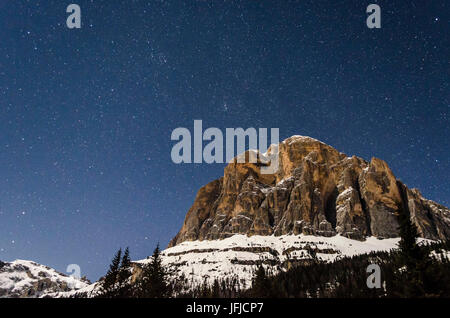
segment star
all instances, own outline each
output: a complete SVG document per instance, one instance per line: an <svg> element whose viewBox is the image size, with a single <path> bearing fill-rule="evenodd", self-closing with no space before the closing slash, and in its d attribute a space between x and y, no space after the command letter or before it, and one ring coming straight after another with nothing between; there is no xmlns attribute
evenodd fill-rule
<svg viewBox="0 0 450 318"><path fill-rule="evenodd" d="M1 100L0 151L0 224L12 232L0 231L0 242L22 247L23 242L31 242L29 248L14 252L39 256L42 261L64 269L67 259L90 259L85 270L92 280L104 275L109 253L95 253L136 241L135 255L145 255L151 242L168 243L176 233L200 188L223 175L224 164L175 165L171 159L171 134L176 127L191 127L194 119L202 119L206 127L227 128L279 128L281 140L296 134L314 137L349 155L356 155L368 160L378 157L388 162L396 176L410 186L419 188L426 198L444 204L450 196L450 189L444 185L449 167L448 129L450 116L447 88L448 48L445 25L440 20L446 5L444 0L432 5L395 1L384 13L386 21L397 23L401 28L382 28L383 32L367 32L364 8L350 0L334 6L325 1L298 1L285 5L274 2L257 3L225 1L210 6L195 0L182 7L169 1L134 1L131 10L122 10L128 1L86 1L80 31L66 28L67 15L57 0L41 1L2 1L0 13L3 27L0 48L0 94ZM62 251L58 260L48 255L52 248ZM13 258L17 256L8 248L2 258ZM98 233L115 239L109 242L95 237Z"/></svg>

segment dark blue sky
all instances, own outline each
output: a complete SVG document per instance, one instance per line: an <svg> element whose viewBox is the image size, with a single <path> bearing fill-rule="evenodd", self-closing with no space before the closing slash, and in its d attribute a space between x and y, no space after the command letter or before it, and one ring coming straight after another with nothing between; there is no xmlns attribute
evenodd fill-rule
<svg viewBox="0 0 450 318"><path fill-rule="evenodd" d="M295 133L315 137L350 155L355 154L367 159L375 156L386 160L396 175L409 186L419 188L426 197L446 205L450 205L449 80L449 6L447 1L183 1L83 1L12 1L0 0L0 259L8 261L18 258L35 260L64 272L68 264L79 263L83 274L94 280L105 272L113 254L119 247L129 246L134 260L150 255L158 240L164 247L179 229L198 189L206 183L222 175L224 165L174 165L170 158L172 130L178 127L193 127L193 119L202 119L204 127L279 127L281 140ZM82 6L82 30L69 30L66 26L66 6L73 2ZM380 3L382 11L382 29L368 29L365 24L367 4Z"/></svg>

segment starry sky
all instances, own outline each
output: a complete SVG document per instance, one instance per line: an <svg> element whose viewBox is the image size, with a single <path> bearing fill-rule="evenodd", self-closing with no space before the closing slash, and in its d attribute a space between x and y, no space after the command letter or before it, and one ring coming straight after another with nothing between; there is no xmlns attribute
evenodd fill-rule
<svg viewBox="0 0 450 318"><path fill-rule="evenodd" d="M179 229L198 189L223 174L224 164L174 164L171 160L171 131L179 126L193 129L193 119L202 119L204 127L280 128L280 140L296 134L314 137L350 155L356 154L368 160L374 155L387 161L396 176L409 186L419 188L425 197L450 206L449 79L450 62L449 1L337 1L249 1L195 0L184 1L54 0L0 0L0 260L30 259L65 272L67 264L80 264L82 274L94 281L105 273L114 252L120 247L130 246L132 259L141 259L151 254L158 241L164 248ZM382 29L368 29L366 25L366 6L377 2L381 7ZM70 30L66 25L66 8L72 2L81 6L82 28Z"/></svg>

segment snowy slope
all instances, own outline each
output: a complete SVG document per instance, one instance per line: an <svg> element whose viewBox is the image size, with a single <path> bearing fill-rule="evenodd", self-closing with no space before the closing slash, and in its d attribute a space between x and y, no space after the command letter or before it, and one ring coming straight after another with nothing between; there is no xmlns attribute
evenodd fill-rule
<svg viewBox="0 0 450 318"><path fill-rule="evenodd" d="M170 266L179 277L184 275L187 280L193 284L202 284L205 280L210 284L215 278L237 277L242 285L249 287L255 270L260 263L274 273L288 268L293 265L310 262L313 257L320 261L331 262L343 257L369 253L373 251L388 251L397 247L400 238L385 239L381 240L371 236L364 241L353 240L339 235L332 237L323 237L303 235L273 236L255 236L235 235L224 240L200 241L185 242L163 251L163 263ZM135 262L142 265L150 261L148 259Z"/></svg>
<svg viewBox="0 0 450 318"><path fill-rule="evenodd" d="M100 282L96 282L91 284L87 284L83 287L78 289L74 289L69 291L57 291L45 293L46 294L40 297L59 298L71 298L75 297L82 298L92 298L100 294L101 292L101 286Z"/></svg>
<svg viewBox="0 0 450 318"><path fill-rule="evenodd" d="M237 278L242 287L249 287L255 270L260 263L273 273L285 270L294 265L308 263L314 258L320 261L332 262L346 256L351 256L369 253L373 251L388 251L396 248L400 238L380 239L371 236L364 241L353 240L342 236L326 237L304 235L270 236L255 236L235 235L224 240L198 241L187 241L162 251L163 263L171 269L172 275L183 278L192 285L202 284L204 282L212 283L214 279ZM7 291L6 297L71 297L82 294L82 297L93 297L99 292L99 282L90 285L59 273L52 269L29 261L16 261L3 266L0 270L0 297ZM46 290L38 290L44 276L51 281L42 287ZM132 262L139 267L151 261L147 259ZM27 295L28 290L33 290L35 294ZM420 241L430 241L421 238Z"/></svg>
<svg viewBox="0 0 450 318"><path fill-rule="evenodd" d="M85 282L58 272L51 268L31 261L21 260L17 260L9 263L0 262L0 297L45 297L49 292L73 291L90 286Z"/></svg>

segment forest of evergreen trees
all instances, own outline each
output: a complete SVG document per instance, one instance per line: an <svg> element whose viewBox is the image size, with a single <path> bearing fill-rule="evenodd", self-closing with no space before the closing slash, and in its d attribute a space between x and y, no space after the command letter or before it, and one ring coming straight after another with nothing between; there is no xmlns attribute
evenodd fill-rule
<svg viewBox="0 0 450 318"><path fill-rule="evenodd" d="M450 262L446 255L450 248L449 241L423 245L417 245L417 230L408 217L399 217L401 238L398 250L387 252L375 252L368 254L344 258L332 263L326 263L315 261L307 265L301 265L273 275L261 265L255 269L253 282L250 288L240 285L239 280L230 278L194 286L184 277L173 275L162 263L159 246L158 245L148 263L144 265L138 279L131 280L130 260L128 247L123 254L120 249L114 257L111 265L101 284L102 292L96 297L109 298L163 298L170 297L183 298L187 297L200 298L266 298L359 298L440 297L450 297ZM381 270L381 283L379 288L369 288L367 284L368 275L367 269L370 264L377 264Z"/></svg>

